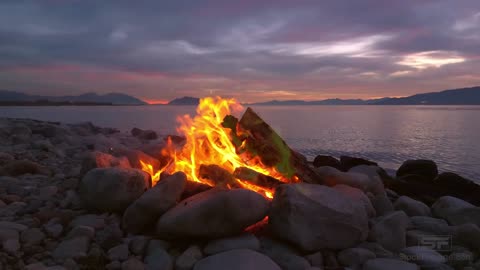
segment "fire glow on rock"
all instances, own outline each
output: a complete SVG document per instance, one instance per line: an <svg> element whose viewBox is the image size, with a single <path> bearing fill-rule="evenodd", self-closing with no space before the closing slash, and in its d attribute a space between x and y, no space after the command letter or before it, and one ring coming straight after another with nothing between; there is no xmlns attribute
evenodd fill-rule
<svg viewBox="0 0 480 270"><path fill-rule="evenodd" d="M269 198L273 198L273 187L261 185L234 177L237 168L241 168L271 177L281 182L297 182L298 178L294 174L294 170L288 161L290 152L285 144L285 150L280 150L282 157L272 166L266 166L258 154L258 150L251 146L249 142L250 135L248 130L243 129L238 120L231 115L232 111L241 111L242 107L236 100L217 97L201 99L196 111L197 115L192 119L188 114L178 118L179 126L176 130L187 139L180 150L173 144L171 138L168 138L167 145L162 151L162 157L167 157L169 161L161 170L155 171L152 165L141 161L142 169L151 175L153 184L159 181L162 171L171 174L178 171L184 172L187 176L188 180L214 186L221 186L229 188L241 187L252 190ZM230 181L217 181L199 176L202 166L215 165L228 172L232 176ZM271 140L273 144L280 142L284 144L283 140L275 133L271 138L263 138L267 140Z"/></svg>

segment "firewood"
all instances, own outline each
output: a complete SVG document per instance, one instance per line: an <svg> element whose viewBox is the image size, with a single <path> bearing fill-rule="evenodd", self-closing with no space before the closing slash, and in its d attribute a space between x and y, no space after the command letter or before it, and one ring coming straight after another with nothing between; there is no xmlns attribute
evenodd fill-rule
<svg viewBox="0 0 480 270"><path fill-rule="evenodd" d="M270 176L268 176L250 169L245 167L240 167L234 170L233 176L238 179L243 180L262 187L274 189L277 186L284 183Z"/></svg>
<svg viewBox="0 0 480 270"><path fill-rule="evenodd" d="M244 140L244 147L250 155L259 157L262 163L266 166L275 168L278 172L293 182L302 181L312 183L322 183L323 181L303 159L293 151L277 133L261 118L249 107L244 114L238 123L237 132L241 134L238 137L242 138L247 137Z"/></svg>
<svg viewBox="0 0 480 270"><path fill-rule="evenodd" d="M231 173L219 166L214 164L210 164L206 165L202 164L199 169L199 177L204 179L211 180L208 182L214 183L218 187L236 188L240 186Z"/></svg>

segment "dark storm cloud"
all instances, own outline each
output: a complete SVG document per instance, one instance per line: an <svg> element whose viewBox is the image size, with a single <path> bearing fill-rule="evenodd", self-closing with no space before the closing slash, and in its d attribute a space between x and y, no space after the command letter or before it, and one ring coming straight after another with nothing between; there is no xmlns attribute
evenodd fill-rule
<svg viewBox="0 0 480 270"><path fill-rule="evenodd" d="M480 83L479 65L480 49L480 4L477 0L455 1L313 1L302 0L224 1L218 0L196 1L78 1L71 0L14 1L7 0L0 2L0 87L32 92L59 93L62 89L67 93L121 91L148 98L170 98L183 94L204 95L215 93L241 97L247 100L269 98L271 93L281 98L298 94L300 98L346 97L393 96L405 95L428 90L439 90L453 85L458 87Z"/></svg>

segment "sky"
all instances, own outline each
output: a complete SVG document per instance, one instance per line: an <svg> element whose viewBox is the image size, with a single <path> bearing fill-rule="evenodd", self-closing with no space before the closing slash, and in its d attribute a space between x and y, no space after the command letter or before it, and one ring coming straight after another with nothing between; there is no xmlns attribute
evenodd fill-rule
<svg viewBox="0 0 480 270"><path fill-rule="evenodd" d="M83 0L0 0L0 89L43 95L75 95L87 92L122 92L153 102L161 102L183 96L201 97L215 95L236 98L243 102L298 99L313 100L332 98L367 98L408 96L417 93L480 85L480 0L408 0L396 1L374 0L324 0L173 0L169 1Z"/></svg>

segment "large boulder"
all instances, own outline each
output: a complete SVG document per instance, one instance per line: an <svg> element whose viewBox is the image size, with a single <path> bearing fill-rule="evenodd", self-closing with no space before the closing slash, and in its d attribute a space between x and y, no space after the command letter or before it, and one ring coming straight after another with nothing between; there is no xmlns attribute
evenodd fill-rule
<svg viewBox="0 0 480 270"><path fill-rule="evenodd" d="M380 194L384 193L384 189L382 181L379 177L369 177L368 175L361 173L346 172L342 172L334 168L330 167L318 167L313 170L323 179L323 184L329 186L333 186L337 185L342 184L357 188L362 190L367 193L368 192L375 194Z"/></svg>
<svg viewBox="0 0 480 270"><path fill-rule="evenodd" d="M407 160L399 168L396 173L397 177L400 177L406 175L419 175L424 177L429 180L433 180L438 174L438 170L437 166L435 162L431 160Z"/></svg>
<svg viewBox="0 0 480 270"><path fill-rule="evenodd" d="M362 269L365 270L417 270L421 269L416 264L410 263L403 261L394 259L382 258L378 258L376 259L368 260L364 265Z"/></svg>
<svg viewBox="0 0 480 270"><path fill-rule="evenodd" d="M444 195L448 195L460 198L473 204L480 207L480 185L471 180L465 178L457 174L450 172L443 172L436 177L434 181L434 185L441 187L445 191Z"/></svg>
<svg viewBox="0 0 480 270"><path fill-rule="evenodd" d="M406 230L410 223L408 216L402 211L395 211L385 216L379 217L373 220L373 225L371 228L369 236L369 240L380 244L387 249L394 252L397 252L406 247Z"/></svg>
<svg viewBox="0 0 480 270"><path fill-rule="evenodd" d="M265 198L257 193L246 189L236 189L230 190L215 188L195 195L182 201L162 215L158 221L156 227L156 234L163 237L178 237L183 238L188 237L211 238L215 238L227 236L239 233L249 226L263 219L268 212L269 204Z"/></svg>
<svg viewBox="0 0 480 270"><path fill-rule="evenodd" d="M149 175L141 170L133 169L116 168L99 168L91 170L84 176L79 184L79 195L89 209L95 209L100 211L115 212L120 212L124 210L133 202L141 196L151 185L151 180Z"/></svg>
<svg viewBox="0 0 480 270"><path fill-rule="evenodd" d="M276 264L268 257L258 252L246 249L238 249L224 252L211 256L205 258L196 263L193 269L196 270L222 270L226 269L233 270L259 269L266 270L281 270L281 268Z"/></svg>
<svg viewBox="0 0 480 270"><path fill-rule="evenodd" d="M185 174L181 172L177 172L159 182L153 187L147 191L127 208L123 216L123 226L127 231L135 234L143 231L149 227L153 226L159 217L178 202L183 192L187 180Z"/></svg>
<svg viewBox="0 0 480 270"><path fill-rule="evenodd" d="M333 188L319 185L302 183L300 184L287 184L277 187L269 216L269 223L274 234L278 237L295 244L307 251L315 251L322 248L343 249L350 247L366 239L368 232L368 217L364 204L356 200Z"/></svg>
<svg viewBox="0 0 480 270"><path fill-rule="evenodd" d="M353 201L355 201L364 205L365 209L366 212L369 217L375 217L376 215L376 211L373 206L369 198L368 197L362 190L345 185L337 185L333 187L333 188L339 191L343 194L347 196Z"/></svg>
<svg viewBox="0 0 480 270"><path fill-rule="evenodd" d="M403 211L409 216L431 216L431 211L429 207L425 204L422 202L413 199L407 196L401 196L400 198L395 201L394 206L395 210Z"/></svg>
<svg viewBox="0 0 480 270"><path fill-rule="evenodd" d="M335 168L340 170L341 169L341 165L339 160L331 156L325 155L317 155L314 160L312 164L316 167L321 167L326 166Z"/></svg>
<svg viewBox="0 0 480 270"><path fill-rule="evenodd" d="M362 158L346 156L340 156L340 160L341 166L343 171L347 171L354 167L362 165L366 165L371 166L371 165L376 166L378 166L378 164L369 160Z"/></svg>

